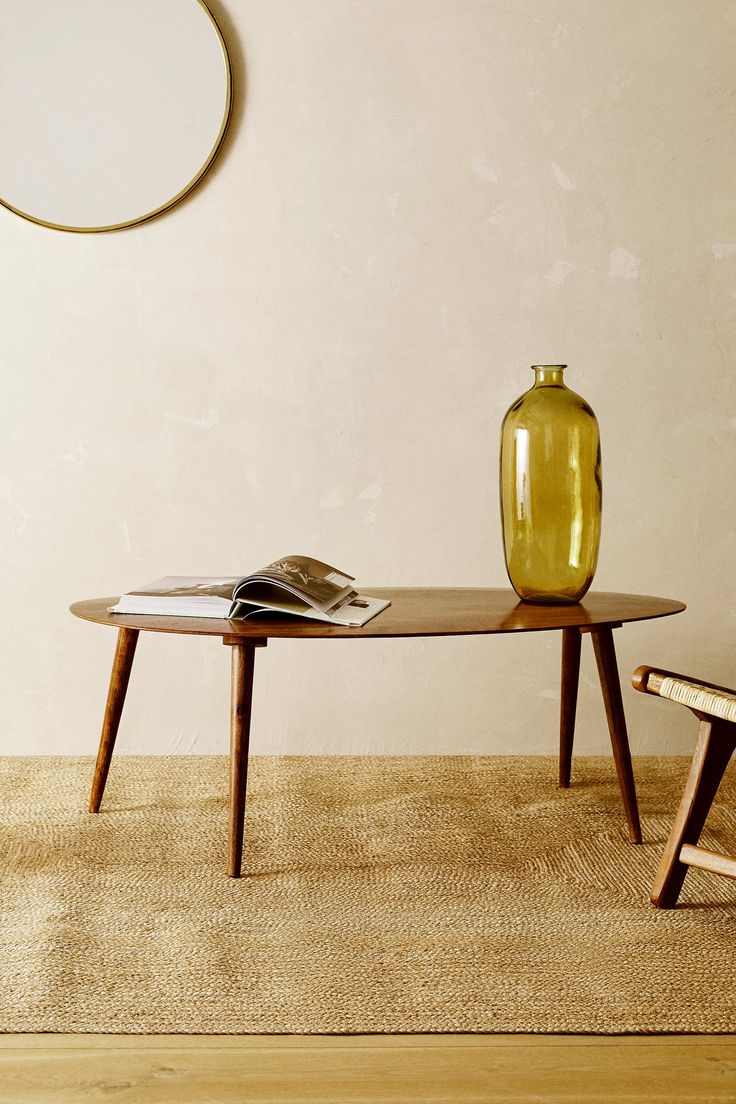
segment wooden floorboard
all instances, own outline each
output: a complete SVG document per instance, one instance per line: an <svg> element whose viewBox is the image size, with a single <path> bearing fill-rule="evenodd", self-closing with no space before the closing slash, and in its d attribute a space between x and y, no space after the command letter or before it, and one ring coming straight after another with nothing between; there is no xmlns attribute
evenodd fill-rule
<svg viewBox="0 0 736 1104"><path fill-rule="evenodd" d="M123 1104L364 1104L376 1103L474 1104L481 1102L570 1104L585 1101L630 1104L736 1104L736 1036L416 1036L202 1036L0 1035L0 1104L80 1104L110 1100Z"/></svg>

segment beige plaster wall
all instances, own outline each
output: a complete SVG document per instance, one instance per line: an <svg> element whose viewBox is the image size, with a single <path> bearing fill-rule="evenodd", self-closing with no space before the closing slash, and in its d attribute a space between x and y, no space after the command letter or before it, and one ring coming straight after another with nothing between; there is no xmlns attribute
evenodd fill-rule
<svg viewBox="0 0 736 1104"><path fill-rule="evenodd" d="M670 595L690 603L686 615L621 630L618 649L623 676L645 660L736 683L734 563L736 284L736 76L736 8L730 0L610 0L232 0L215 5L233 47L241 99L230 138L216 169L188 201L150 225L112 235L74 236L44 230L0 210L2 405L2 753L80 753L94 750L114 641L111 632L71 619L65 606L79 597L113 593L165 573L239 573L289 551L314 553L354 572L364 584L505 586L497 500L497 439L503 411L531 381L531 362L569 362L569 383L587 397L600 417L604 454L604 538L595 588ZM558 639L518 638L273 645L257 658L254 749L259 752L552 752L557 739ZM215 642L143 637L119 743L120 751L221 752L227 745L228 652ZM635 752L684 752L694 731L684 711L625 692ZM585 654L577 745L582 752L605 751L608 741L591 658Z"/></svg>

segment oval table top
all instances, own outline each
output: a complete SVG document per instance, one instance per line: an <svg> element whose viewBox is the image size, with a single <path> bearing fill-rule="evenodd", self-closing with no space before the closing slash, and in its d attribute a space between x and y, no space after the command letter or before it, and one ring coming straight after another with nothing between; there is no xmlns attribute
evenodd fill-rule
<svg viewBox="0 0 736 1104"><path fill-rule="evenodd" d="M686 608L684 603L671 599L633 594L589 592L581 603L565 605L546 605L521 602L512 589L438 588L376 588L360 587L364 593L391 600L391 606L361 628L347 627L276 614L237 620L191 617L165 617L154 615L123 615L107 612L119 599L115 597L91 599L75 603L69 608L73 614L83 619L115 628L260 640L276 638L372 638L490 634L554 630L572 627L590 627L645 620L680 613Z"/></svg>

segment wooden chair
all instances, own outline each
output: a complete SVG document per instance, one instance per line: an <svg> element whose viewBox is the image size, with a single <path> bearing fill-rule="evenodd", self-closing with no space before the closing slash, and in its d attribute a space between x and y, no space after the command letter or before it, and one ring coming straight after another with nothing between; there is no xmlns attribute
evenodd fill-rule
<svg viewBox="0 0 736 1104"><path fill-rule="evenodd" d="M736 858L710 851L697 845L707 816L731 756L736 746L736 691L714 684L705 683L668 671L641 666L634 673L632 680L634 688L644 693L655 694L688 707L701 722L688 780L651 892L651 900L657 907L670 908L675 906L689 866L695 866L727 877L736 878Z"/></svg>

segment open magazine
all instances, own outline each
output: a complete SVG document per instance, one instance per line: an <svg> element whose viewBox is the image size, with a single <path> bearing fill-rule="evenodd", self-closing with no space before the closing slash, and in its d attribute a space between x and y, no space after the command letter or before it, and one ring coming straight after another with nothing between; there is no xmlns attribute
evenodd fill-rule
<svg viewBox="0 0 736 1104"><path fill-rule="evenodd" d="M207 578L183 576L167 576L126 594L109 611L115 613L241 619L255 615L275 612L310 618L346 626L362 626L390 605L390 601L361 595L353 588L354 578L316 559L300 556L290 556L275 561L259 571L242 578L228 577Z"/></svg>

